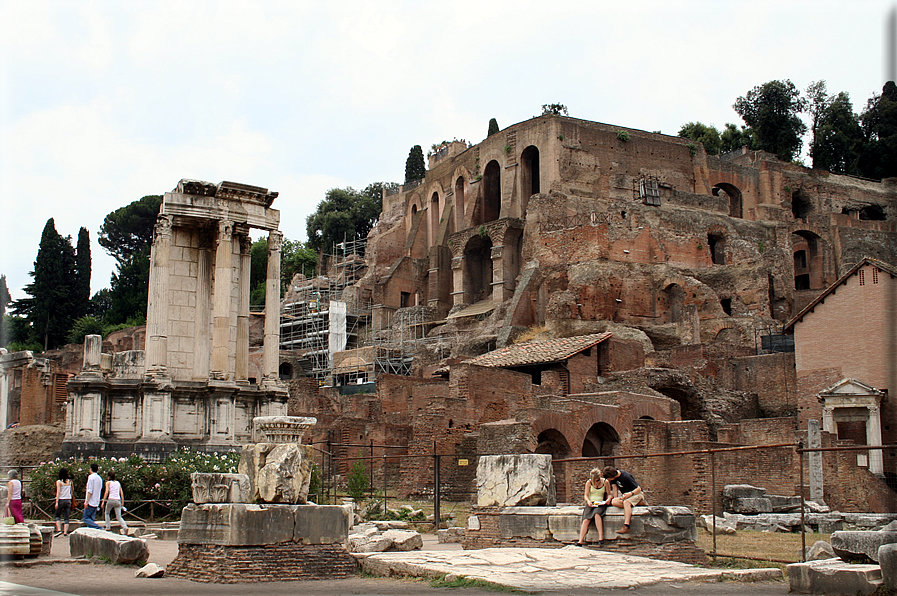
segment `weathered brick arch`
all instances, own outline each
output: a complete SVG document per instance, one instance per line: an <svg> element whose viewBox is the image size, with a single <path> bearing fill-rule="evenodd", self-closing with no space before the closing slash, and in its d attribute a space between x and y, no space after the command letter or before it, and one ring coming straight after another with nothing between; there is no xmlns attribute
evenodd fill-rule
<svg viewBox="0 0 897 596"><path fill-rule="evenodd" d="M436 237L439 227L440 219L445 206L445 191L439 181L434 181L427 186L425 197L425 204L428 211L427 217L429 245L436 245ZM432 208L434 194L436 199L437 208L435 212L430 211Z"/></svg>
<svg viewBox="0 0 897 596"><path fill-rule="evenodd" d="M621 418L619 409L611 406L605 406L597 405L587 411L580 417L575 438L575 443L571 442L571 446L576 444L576 449L581 449L587 434L594 424L601 423L605 423L612 427L620 437L631 432L631 420Z"/></svg>
<svg viewBox="0 0 897 596"><path fill-rule="evenodd" d="M450 182L450 191L452 194L454 205L454 213L456 228L459 231L466 228L466 212L470 198L467 194L475 194L467 192L472 178L468 169L464 166L459 166L453 171Z"/></svg>
<svg viewBox="0 0 897 596"><path fill-rule="evenodd" d="M406 235L409 233L413 224L413 220L412 213L419 212L423 209L421 196L418 192L414 192L407 200L405 216Z"/></svg>
<svg viewBox="0 0 897 596"><path fill-rule="evenodd" d="M654 420L667 421L676 421L671 417L670 417L667 410L658 404L651 402L636 403L632 410L632 419L635 420L640 419L645 417L649 417Z"/></svg>
<svg viewBox="0 0 897 596"><path fill-rule="evenodd" d="M577 424L567 415L563 415L556 413L547 413L542 416L533 422L531 426L534 439L537 439L540 434L547 430L555 430L562 434L567 441L568 445L573 445L569 438L575 435L579 432Z"/></svg>

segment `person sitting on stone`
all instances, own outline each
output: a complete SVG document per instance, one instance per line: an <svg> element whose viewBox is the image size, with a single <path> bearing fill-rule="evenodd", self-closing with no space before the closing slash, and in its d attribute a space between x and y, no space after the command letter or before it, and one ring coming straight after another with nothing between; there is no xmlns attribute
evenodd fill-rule
<svg viewBox="0 0 897 596"><path fill-rule="evenodd" d="M629 533L633 507L645 501L643 490L630 473L618 470L612 466L604 467L603 474L612 487L614 495L611 504L616 507L624 509L624 523L622 528L616 534L624 534Z"/></svg>
<svg viewBox="0 0 897 596"><path fill-rule="evenodd" d="M593 468L590 472L590 479L586 481L584 497L586 505L583 510L581 528L578 546L584 546L587 533L592 519L594 519L595 525L599 535L598 546L602 546L604 538L604 532L602 516L604 515L610 500L610 487L608 481L602 477L600 468Z"/></svg>

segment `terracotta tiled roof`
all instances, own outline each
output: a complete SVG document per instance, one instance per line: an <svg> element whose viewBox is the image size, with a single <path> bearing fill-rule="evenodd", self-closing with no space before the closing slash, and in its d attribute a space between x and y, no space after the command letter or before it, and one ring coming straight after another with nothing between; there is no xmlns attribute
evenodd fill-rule
<svg viewBox="0 0 897 596"><path fill-rule="evenodd" d="M785 332L794 327L794 325L802 320L805 315L813 311L828 295L832 293L849 278L857 273L862 266L869 265L876 267L880 270L889 274L893 277L897 277L897 268L889 264L874 258L866 256L862 259L842 276L822 292L796 315L785 324L783 328Z"/></svg>
<svg viewBox="0 0 897 596"><path fill-rule="evenodd" d="M576 354L601 342L612 336L610 332L550 340L536 340L514 345L499 349L465 361L464 363L487 367L513 367L544 363L556 362L568 359Z"/></svg>

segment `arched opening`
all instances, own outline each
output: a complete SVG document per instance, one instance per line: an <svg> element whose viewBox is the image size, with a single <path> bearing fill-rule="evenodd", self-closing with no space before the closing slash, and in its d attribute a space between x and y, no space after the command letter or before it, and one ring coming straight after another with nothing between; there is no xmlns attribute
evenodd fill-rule
<svg viewBox="0 0 897 596"><path fill-rule="evenodd" d="M287 362L284 362L279 365L279 378L282 380L289 380L293 378L293 368L291 364Z"/></svg>
<svg viewBox="0 0 897 596"><path fill-rule="evenodd" d="M680 412L682 420L698 420L702 419L700 415L701 407L697 394L692 390L687 390L680 387L651 387L667 397L677 401L680 405Z"/></svg>
<svg viewBox="0 0 897 596"><path fill-rule="evenodd" d="M465 298L467 303L472 304L491 297L493 276L493 264L491 256L492 248L492 242L489 236L476 234L470 239L464 250L464 276Z"/></svg>
<svg viewBox="0 0 897 596"><path fill-rule="evenodd" d="M639 420L654 420L654 418L650 416L646 415L642 415L644 416L639 417Z"/></svg>
<svg viewBox="0 0 897 596"><path fill-rule="evenodd" d="M710 233L707 238L708 246L713 264L726 265L725 252L725 236L718 233Z"/></svg>
<svg viewBox="0 0 897 596"><path fill-rule="evenodd" d="M825 287L822 262L821 238L813 232L805 231L797 231L791 236L792 244L795 290L819 290Z"/></svg>
<svg viewBox="0 0 897 596"><path fill-rule="evenodd" d="M456 223L456 227L459 231L465 229L465 198L464 194L465 186L465 181L463 176L459 176L455 183L454 188Z"/></svg>
<svg viewBox="0 0 897 596"><path fill-rule="evenodd" d="M743 335L739 330L732 328L722 328L715 336L713 341L716 343L740 345L743 343Z"/></svg>
<svg viewBox="0 0 897 596"><path fill-rule="evenodd" d="M658 314L661 320L668 323L678 323L682 319L684 307L685 292L678 284L672 283L667 286L660 294L658 308Z"/></svg>
<svg viewBox="0 0 897 596"><path fill-rule="evenodd" d="M483 177L483 202L481 212L482 220L478 223L487 223L499 219L501 208L501 182L500 178L501 170L499 163L493 159L486 166Z"/></svg>
<svg viewBox="0 0 897 596"><path fill-rule="evenodd" d="M732 298L720 298L720 304L725 314L731 316L732 314Z"/></svg>
<svg viewBox="0 0 897 596"><path fill-rule="evenodd" d="M439 228L439 213L440 209L438 193L434 192L431 198L430 205L429 204L430 240L429 245L433 246L437 244L437 236Z"/></svg>
<svg viewBox="0 0 897 596"><path fill-rule="evenodd" d="M522 173L522 198L527 199L532 195L540 192L540 177L539 152L537 148L531 145L525 148L521 155Z"/></svg>
<svg viewBox="0 0 897 596"><path fill-rule="evenodd" d="M553 459L561 459L570 456L570 447L564 435L555 429L547 429L539 434L537 438L538 444L534 453L543 454L550 454Z"/></svg>
<svg viewBox="0 0 897 596"><path fill-rule="evenodd" d="M742 192L732 184L726 183L720 183L713 186L712 193L714 196L727 197L729 205L729 217L743 218Z"/></svg>
<svg viewBox="0 0 897 596"><path fill-rule="evenodd" d="M604 422L600 422L592 425L584 439L582 447L582 457L590 457L613 456L615 447L621 442L619 436L615 429L610 425Z"/></svg>

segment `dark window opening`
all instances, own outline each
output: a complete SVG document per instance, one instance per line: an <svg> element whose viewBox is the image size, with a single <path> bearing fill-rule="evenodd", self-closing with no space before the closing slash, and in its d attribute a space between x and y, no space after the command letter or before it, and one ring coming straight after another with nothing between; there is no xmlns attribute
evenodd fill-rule
<svg viewBox="0 0 897 596"><path fill-rule="evenodd" d="M726 265L725 256L725 239L723 236L715 234L709 234L707 238L708 245L713 263L722 265Z"/></svg>
<svg viewBox="0 0 897 596"><path fill-rule="evenodd" d="M728 199L729 213L729 217L739 218L743 218L742 192L732 184L726 183L721 183L714 186L712 190L712 195Z"/></svg>
<svg viewBox="0 0 897 596"><path fill-rule="evenodd" d="M808 200L798 191L792 194L791 202L792 214L797 219L806 219L812 211L812 203Z"/></svg>
<svg viewBox="0 0 897 596"><path fill-rule="evenodd" d="M401 292L400 303L400 307L405 308L410 306L410 299L411 295L410 292Z"/></svg>
<svg viewBox="0 0 897 596"><path fill-rule="evenodd" d="M540 192L539 150L534 146L529 146L521 153L521 160L523 167L523 185L524 195L527 197Z"/></svg>
<svg viewBox="0 0 897 596"><path fill-rule="evenodd" d="M859 213L859 219L869 221L883 221L886 219L884 211L882 207L877 205L870 205L861 209Z"/></svg>
<svg viewBox="0 0 897 596"><path fill-rule="evenodd" d="M810 290L810 278L809 274L804 274L795 276L795 290Z"/></svg>
<svg viewBox="0 0 897 596"><path fill-rule="evenodd" d="M534 453L552 455L553 459L562 459L568 457L570 453L570 449L569 444L563 434L554 429L549 429L540 433L537 438L538 444Z"/></svg>
<svg viewBox="0 0 897 596"><path fill-rule="evenodd" d="M289 380L293 378L293 368L291 364L285 362L280 364L279 369L279 378L282 380Z"/></svg>
<svg viewBox="0 0 897 596"><path fill-rule="evenodd" d="M500 178L501 170L500 166L497 161L493 160L488 163L484 171L483 180L483 193L482 216L480 223L487 223L499 219L501 207L501 182Z"/></svg>
<svg viewBox="0 0 897 596"><path fill-rule="evenodd" d="M794 253L794 265L795 269L801 270L806 269L807 265L807 258L806 251L800 250Z"/></svg>
<svg viewBox="0 0 897 596"><path fill-rule="evenodd" d="M590 457L613 456L615 446L619 444L620 440L619 436L615 429L610 425L604 422L600 422L592 425L583 441L582 452L582 457Z"/></svg>
<svg viewBox="0 0 897 596"><path fill-rule="evenodd" d="M724 298L720 300L721 306L726 315L730 315L731 317L732 311L732 302L731 298Z"/></svg>

